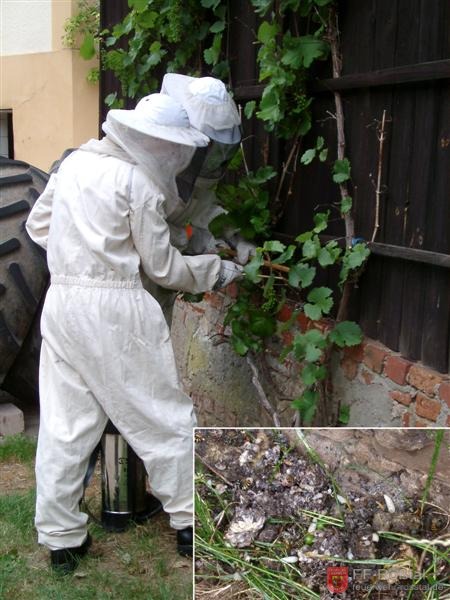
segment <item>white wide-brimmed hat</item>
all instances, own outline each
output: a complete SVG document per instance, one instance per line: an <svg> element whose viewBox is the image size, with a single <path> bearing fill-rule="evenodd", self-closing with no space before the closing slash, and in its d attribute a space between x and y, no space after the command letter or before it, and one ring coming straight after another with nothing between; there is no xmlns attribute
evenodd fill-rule
<svg viewBox="0 0 450 600"><path fill-rule="evenodd" d="M196 78L174 73L169 73L164 76L160 93L166 94L180 103L187 112L191 125L213 139L224 143L233 144L240 141L240 127L241 120L237 108L224 83L218 79L211 77Z"/></svg>
<svg viewBox="0 0 450 600"><path fill-rule="evenodd" d="M133 110L111 109L107 115L107 120L115 121L145 135L184 145L197 147L208 146L209 138L191 125L187 112L177 100L170 96L158 93L154 93L141 99Z"/></svg>

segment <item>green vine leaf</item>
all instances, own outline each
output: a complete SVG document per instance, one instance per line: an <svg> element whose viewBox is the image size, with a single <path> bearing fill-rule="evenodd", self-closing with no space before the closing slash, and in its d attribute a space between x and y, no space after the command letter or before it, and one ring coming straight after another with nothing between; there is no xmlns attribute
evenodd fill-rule
<svg viewBox="0 0 450 600"><path fill-rule="evenodd" d="M339 412L339 422L343 425L348 425L348 424L350 420L350 406L346 405L341 405Z"/></svg>
<svg viewBox="0 0 450 600"><path fill-rule="evenodd" d="M203 54L205 62L210 65L213 65L217 63L219 59L221 48L222 38L222 34L216 34L214 37L213 43L211 47L207 49L205 49Z"/></svg>
<svg viewBox="0 0 450 600"><path fill-rule="evenodd" d="M313 231L318 234L319 233L325 230L328 226L328 221L330 213L330 211L325 212L327 213L316 213L314 216L314 222L315 226Z"/></svg>
<svg viewBox="0 0 450 600"><path fill-rule="evenodd" d="M350 196L346 196L341 200L340 209L341 214L344 215L348 213L351 210L352 206L352 199Z"/></svg>
<svg viewBox="0 0 450 600"><path fill-rule="evenodd" d="M272 262L275 264L283 264L290 260L293 256L297 247L294 245L289 245L286 249L280 256L273 259Z"/></svg>
<svg viewBox="0 0 450 600"><path fill-rule="evenodd" d="M298 263L298 264L291 266L289 271L288 278L289 284L293 287L297 288L298 287L305 288L309 287L312 283L316 274L316 268L312 266L307 265L303 263Z"/></svg>
<svg viewBox="0 0 450 600"><path fill-rule="evenodd" d="M306 363L301 372L301 378L304 384L309 387L326 378L327 371L324 365L319 365L312 363Z"/></svg>
<svg viewBox="0 0 450 600"><path fill-rule="evenodd" d="M320 242L317 234L313 239L307 240L304 243L302 249L302 253L305 258L310 259L316 258L320 247Z"/></svg>
<svg viewBox="0 0 450 600"><path fill-rule="evenodd" d="M328 154L328 148L324 149L319 153L319 158L320 162L325 162L327 158Z"/></svg>
<svg viewBox="0 0 450 600"><path fill-rule="evenodd" d="M142 29L149 29L153 28L155 24L158 17L158 13L154 11L147 10L137 16L136 21Z"/></svg>
<svg viewBox="0 0 450 600"><path fill-rule="evenodd" d="M262 251L258 248L255 255L252 259L244 268L244 271L248 278L254 283L259 283L261 279L260 274L260 269L263 263Z"/></svg>
<svg viewBox="0 0 450 600"><path fill-rule="evenodd" d="M219 6L220 2L220 0L201 0L201 5L206 8L211 8L214 10Z"/></svg>
<svg viewBox="0 0 450 600"><path fill-rule="evenodd" d="M306 360L308 362L313 363L319 360L322 356L322 351L327 345L327 339L318 329L311 329L305 333L296 335L293 342L293 352L298 361Z"/></svg>
<svg viewBox="0 0 450 600"><path fill-rule="evenodd" d="M311 163L314 159L316 155L316 149L314 148L312 149L306 150L303 154L300 159L300 162L305 165L307 165Z"/></svg>
<svg viewBox="0 0 450 600"><path fill-rule="evenodd" d="M351 168L350 161L346 158L340 160L336 160L333 167L333 181L336 183L342 183L350 179L351 175Z"/></svg>
<svg viewBox="0 0 450 600"><path fill-rule="evenodd" d="M277 240L273 240L269 241L266 241L263 246L263 250L268 252L272 252L283 253L286 248L286 246Z"/></svg>
<svg viewBox="0 0 450 600"><path fill-rule="evenodd" d="M313 390L306 390L300 397L296 399L292 402L291 407L299 411L305 425L310 425L312 422L317 408L317 404L319 400L319 395L317 391Z"/></svg>
<svg viewBox="0 0 450 600"><path fill-rule="evenodd" d="M331 265L335 263L336 259L330 251L330 250L325 247L321 248L318 254L318 261L321 266L324 267Z"/></svg>
<svg viewBox="0 0 450 600"><path fill-rule="evenodd" d="M85 36L80 48L80 54L83 59L88 60L92 59L96 55L95 40L94 35L88 32Z"/></svg>
<svg viewBox="0 0 450 600"><path fill-rule="evenodd" d="M249 326L250 326L250 331L255 335L262 338L272 336L275 332L276 328L276 324L274 319L272 316L262 312L259 312L251 315Z"/></svg>
<svg viewBox="0 0 450 600"><path fill-rule="evenodd" d="M271 121L275 123L279 121L283 115L280 109L279 100L277 93L274 89L267 86L264 91L259 105L260 110L256 113L259 119L265 121Z"/></svg>
<svg viewBox="0 0 450 600"><path fill-rule="evenodd" d="M252 116L255 110L256 106L256 102L254 101L250 101L246 103L244 110L244 114L247 119L250 119Z"/></svg>
<svg viewBox="0 0 450 600"><path fill-rule="evenodd" d="M331 296L332 290L326 287L318 287L310 291L307 297L308 302L304 306L304 312L311 320L319 320L323 314L329 314L334 302Z"/></svg>
<svg viewBox="0 0 450 600"><path fill-rule="evenodd" d="M264 16L271 6L273 1L274 0L251 0L251 2L254 7L256 12L262 16Z"/></svg>
<svg viewBox="0 0 450 600"><path fill-rule="evenodd" d="M367 259L370 254L370 251L365 243L358 243L352 248L347 250L343 258L339 284L342 285L346 280L350 272L354 269L360 268Z"/></svg>
<svg viewBox="0 0 450 600"><path fill-rule="evenodd" d="M265 21L258 27L257 37L258 41L263 44L267 44L273 40L279 32L280 30L279 26L275 23L270 23Z"/></svg>
<svg viewBox="0 0 450 600"><path fill-rule="evenodd" d="M224 21L217 21L210 27L210 31L213 33L220 33L224 31L226 25Z"/></svg>
<svg viewBox="0 0 450 600"><path fill-rule="evenodd" d="M286 33L284 43L284 52L281 59L282 64L298 69L302 67L309 68L315 59L323 58L327 55L328 47L322 40L310 35L296 37L292 37Z"/></svg>
<svg viewBox="0 0 450 600"><path fill-rule="evenodd" d="M236 336L232 336L231 343L234 350L237 354L241 356L245 356L248 352L249 348L244 341Z"/></svg>
<svg viewBox="0 0 450 600"><path fill-rule="evenodd" d="M140 13L145 11L147 8L149 3L148 0L128 0L128 6L132 9L136 10L136 12Z"/></svg>
<svg viewBox="0 0 450 600"><path fill-rule="evenodd" d="M356 323L348 321L342 321L336 325L329 335L330 341L340 347L359 345L362 342L363 336L361 329Z"/></svg>

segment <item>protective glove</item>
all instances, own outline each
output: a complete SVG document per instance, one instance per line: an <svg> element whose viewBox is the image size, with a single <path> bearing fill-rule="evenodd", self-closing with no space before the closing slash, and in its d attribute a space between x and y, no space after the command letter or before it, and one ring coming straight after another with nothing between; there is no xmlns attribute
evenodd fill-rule
<svg viewBox="0 0 450 600"><path fill-rule="evenodd" d="M243 267L231 261L226 260L222 260L218 278L216 283L214 287L215 290L223 288L230 284L233 281L243 276Z"/></svg>
<svg viewBox="0 0 450 600"><path fill-rule="evenodd" d="M254 256L256 253L256 246L243 238L239 233L236 233L226 240L230 245L237 253L237 261L242 265L247 264L251 256Z"/></svg>
<svg viewBox="0 0 450 600"><path fill-rule="evenodd" d="M217 242L213 235L206 229L195 226L192 226L192 235L190 239L186 249L186 253L191 255L195 255L207 253L217 253Z"/></svg>

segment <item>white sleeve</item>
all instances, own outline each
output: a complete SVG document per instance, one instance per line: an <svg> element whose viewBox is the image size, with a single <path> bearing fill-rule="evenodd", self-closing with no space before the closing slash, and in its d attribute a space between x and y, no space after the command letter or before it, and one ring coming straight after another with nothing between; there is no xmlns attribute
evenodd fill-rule
<svg viewBox="0 0 450 600"><path fill-rule="evenodd" d="M30 213L26 222L26 229L32 240L43 248L47 250L47 244L52 212L52 208L57 176L55 172L50 178L44 191L36 201Z"/></svg>
<svg viewBox="0 0 450 600"><path fill-rule="evenodd" d="M184 256L174 247L170 243L170 233L163 208L164 199L162 195L146 194L146 198L142 199L143 193L142 186L131 186L130 223L132 236L135 247L141 258L142 268L150 279L162 287L194 293L200 293L205 291L212 290L217 281L221 265L221 259L216 255Z"/></svg>

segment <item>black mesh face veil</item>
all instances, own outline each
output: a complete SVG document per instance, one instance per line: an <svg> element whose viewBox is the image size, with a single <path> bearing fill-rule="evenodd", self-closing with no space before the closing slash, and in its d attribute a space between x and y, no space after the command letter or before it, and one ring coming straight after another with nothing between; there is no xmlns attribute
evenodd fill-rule
<svg viewBox="0 0 450 600"><path fill-rule="evenodd" d="M197 148L189 165L180 173L176 177L176 181L178 190L178 194L182 201L186 203L188 202L192 195L194 185L196 180L205 161L206 155L209 148L207 147L200 147Z"/></svg>
<svg viewBox="0 0 450 600"><path fill-rule="evenodd" d="M192 195L194 185L197 178L200 177L204 179L217 180L223 176L230 161L239 147L239 143L233 144L226 144L213 140L207 148L197 148L191 161L188 167L176 177L179 196L186 204Z"/></svg>
<svg viewBox="0 0 450 600"><path fill-rule="evenodd" d="M239 143L233 144L227 144L216 141L213 141L208 148L207 151L206 157L200 171L199 176L206 179L219 179L224 175L229 163L239 147Z"/></svg>

